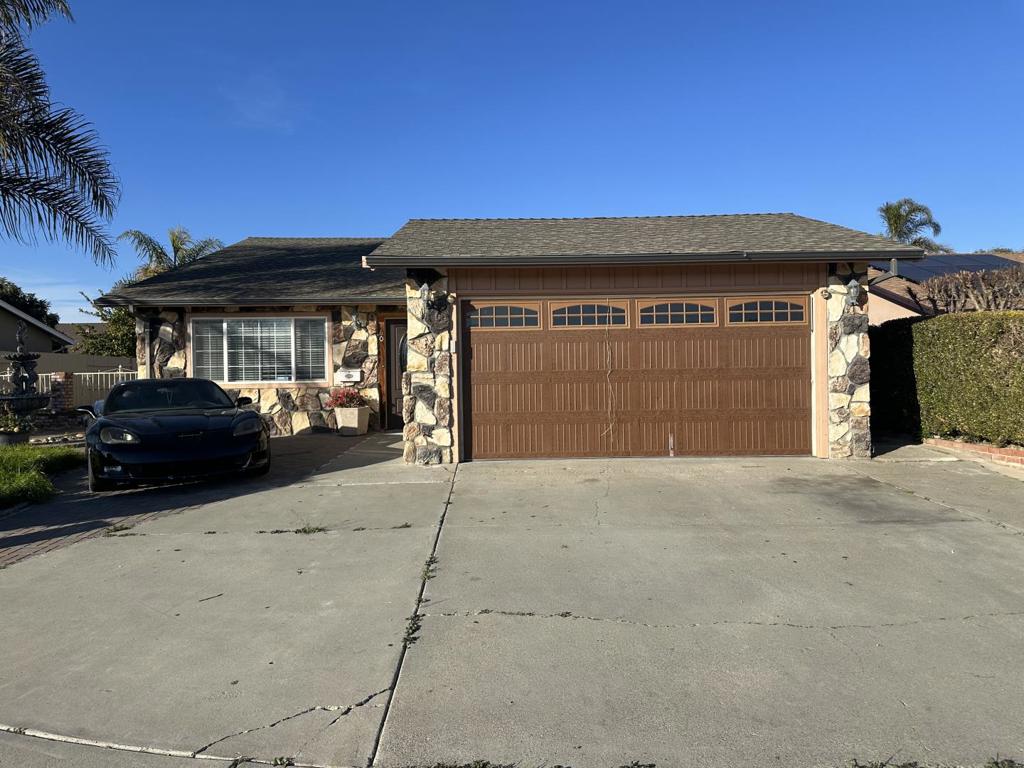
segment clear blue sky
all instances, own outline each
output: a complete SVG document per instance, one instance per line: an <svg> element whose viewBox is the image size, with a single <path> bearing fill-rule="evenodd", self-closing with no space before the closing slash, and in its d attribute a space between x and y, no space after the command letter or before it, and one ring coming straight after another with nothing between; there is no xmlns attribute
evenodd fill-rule
<svg viewBox="0 0 1024 768"><path fill-rule="evenodd" d="M911 196L931 206L945 229L940 240L964 250L997 246L1024 247L1024 4L1018 0L803 2L490 1L335 2L71 0L77 23L53 22L31 35L57 97L93 120L123 182L123 197L112 231L135 227L159 235L175 223L231 243L248 235L309 236L388 235L410 217L567 216L791 211L874 232L880 227L875 208L887 199ZM77 291L103 289L137 263L126 246L114 272L92 266L87 256L56 244L27 248L0 241L0 272L50 300L66 320L76 320Z"/></svg>

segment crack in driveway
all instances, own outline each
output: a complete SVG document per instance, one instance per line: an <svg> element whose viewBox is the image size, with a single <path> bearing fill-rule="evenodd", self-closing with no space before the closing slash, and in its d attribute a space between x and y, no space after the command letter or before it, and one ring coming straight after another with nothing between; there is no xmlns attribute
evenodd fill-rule
<svg viewBox="0 0 1024 768"><path fill-rule="evenodd" d="M281 718L273 722L239 731L217 739L192 752L193 757L199 756L214 746L230 739L251 733L275 727L283 723L317 711L338 712L339 714L327 724L326 728L333 726L343 717L351 713L354 709L364 706L378 696L391 690L391 686L373 693L353 704L347 706L335 705L315 705Z"/></svg>
<svg viewBox="0 0 1024 768"><path fill-rule="evenodd" d="M420 614L425 617L458 617L469 618L489 615L544 619L562 619L609 623L655 629L683 630L717 626L741 626L774 627L824 631L832 633L842 630L898 628L951 621L969 622L987 618L1012 617L1024 617L1024 610L972 614L960 616L923 618L896 622L883 622L875 624L837 624L833 625L803 624L788 622L769 622L749 620L721 620L683 624L661 624L641 622L620 618L581 615L568 611L557 613L539 613L527 611L512 611L493 609L482 609L475 611L450 612Z"/></svg>

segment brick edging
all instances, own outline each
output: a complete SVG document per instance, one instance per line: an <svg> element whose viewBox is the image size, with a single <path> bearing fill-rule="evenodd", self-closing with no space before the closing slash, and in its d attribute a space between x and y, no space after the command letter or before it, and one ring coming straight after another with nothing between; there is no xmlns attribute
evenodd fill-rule
<svg viewBox="0 0 1024 768"><path fill-rule="evenodd" d="M923 443L937 447L968 452L992 460L1017 465L1024 465L1024 448L1016 447L1000 447L983 443L974 443L938 438L925 438Z"/></svg>

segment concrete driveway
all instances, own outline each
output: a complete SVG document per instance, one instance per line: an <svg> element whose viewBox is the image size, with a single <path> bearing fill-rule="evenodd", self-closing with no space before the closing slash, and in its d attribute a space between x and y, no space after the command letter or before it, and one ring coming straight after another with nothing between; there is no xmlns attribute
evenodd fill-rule
<svg viewBox="0 0 1024 768"><path fill-rule="evenodd" d="M507 462L466 464L457 469L401 467L388 438L376 437L346 452L304 480L235 498L225 498L25 561L0 572L0 723L48 732L47 739L12 734L0 738L1 765L188 765L199 757L293 757L300 765L399 766L477 760L610 768L633 762L679 765L843 765L853 758L979 764L996 755L1024 758L1024 483L975 463L919 447L868 462L825 462L811 459ZM66 744L67 736L130 748L151 747L174 755L161 758ZM327 528L323 533L280 533L305 526ZM403 635L412 628L415 640L403 654Z"/></svg>

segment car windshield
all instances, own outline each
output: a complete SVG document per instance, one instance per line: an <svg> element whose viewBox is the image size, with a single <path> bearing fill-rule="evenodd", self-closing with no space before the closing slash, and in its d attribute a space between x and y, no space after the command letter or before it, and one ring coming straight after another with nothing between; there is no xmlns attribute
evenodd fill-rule
<svg viewBox="0 0 1024 768"><path fill-rule="evenodd" d="M195 409L216 409L233 407L234 403L222 389L211 381L180 379L178 380L146 380L127 383L111 392L106 401L103 409L105 414L128 411L145 411Z"/></svg>

